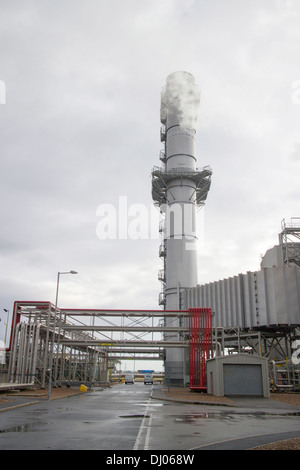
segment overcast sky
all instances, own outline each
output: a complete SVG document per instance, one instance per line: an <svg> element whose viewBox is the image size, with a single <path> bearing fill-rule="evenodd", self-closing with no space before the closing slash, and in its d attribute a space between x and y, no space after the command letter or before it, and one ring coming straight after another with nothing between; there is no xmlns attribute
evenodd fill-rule
<svg viewBox="0 0 300 470"><path fill-rule="evenodd" d="M260 255L277 243L282 218L299 217L300 126L300 0L0 0L0 136L1 218L0 247L0 332L3 337L4 307L12 312L14 300L48 300L54 303L57 271L78 270L78 276L64 276L61 280L59 303L61 307L157 309L160 289L157 272L162 266L158 254L159 242L155 217L151 217L151 171L154 165L160 165L160 95L168 74L181 69L192 73L201 93L196 145L198 167L210 165L213 171L212 183L204 211L198 215L201 222L201 249L199 253L199 284L259 269ZM96 230L99 219L97 208L103 204L112 204L117 212L121 195L130 205L141 204L149 210L149 236L145 239L98 239Z"/></svg>

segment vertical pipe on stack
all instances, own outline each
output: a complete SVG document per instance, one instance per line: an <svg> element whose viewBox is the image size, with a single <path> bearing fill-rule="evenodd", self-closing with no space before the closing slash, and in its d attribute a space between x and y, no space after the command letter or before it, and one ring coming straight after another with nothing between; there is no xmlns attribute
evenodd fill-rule
<svg viewBox="0 0 300 470"><path fill-rule="evenodd" d="M165 204L160 208L165 217L165 237L164 241L165 251L165 279L164 294L166 310L180 310L180 294L184 289L197 286L197 268L196 245L197 240L195 227L196 215L196 183L193 174L196 170L195 143L195 133L194 125L196 121L199 103L199 93L192 75L186 72L176 72L168 75L166 86L162 93L161 102L161 121L165 127L165 161L164 174L162 178L165 182ZM181 349L166 348L165 371L170 383L184 383L185 355ZM178 318L173 317L168 326L180 326ZM179 339L179 335L168 333L165 340Z"/></svg>
<svg viewBox="0 0 300 470"><path fill-rule="evenodd" d="M166 310L180 310L180 301L181 295L186 289L195 287L198 283L197 268L197 246L196 213L197 206L203 205L210 187L211 170L207 167L200 171L196 168L195 143L195 126L197 118L200 99L200 95L193 76L186 72L174 72L167 77L167 81L161 96L161 122L164 126L161 139L166 147L159 158L165 163L163 168L155 167L152 173L152 196L164 217L164 240L163 244L164 270L158 274L163 283L163 295L159 300ZM185 383L185 355L180 348L166 348L165 357L165 373L171 383ZM165 333L165 341L181 340L180 333ZM180 321L178 316L168 322L169 326L180 327Z"/></svg>

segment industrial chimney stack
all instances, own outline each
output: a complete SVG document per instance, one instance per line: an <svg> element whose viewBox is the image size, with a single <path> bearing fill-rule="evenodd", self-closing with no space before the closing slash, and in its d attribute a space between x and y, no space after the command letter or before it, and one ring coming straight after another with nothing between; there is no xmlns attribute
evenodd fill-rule
<svg viewBox="0 0 300 470"><path fill-rule="evenodd" d="M187 288L195 287L198 283L197 272L197 248L196 215L197 206L204 205L210 186L212 170L207 166L200 171L196 168L195 143L195 128L200 100L200 95L192 75L186 72L176 72L169 75L161 97L161 140L164 144L164 149L160 152L161 167L154 167L152 174L152 196L155 204L159 206L162 217L160 228L162 239L159 254L163 261L163 267L158 274L163 286L159 301L165 310L180 310L180 293ZM186 367L183 349L177 348L167 348L165 360L165 377L171 383L183 383ZM169 333L164 336L167 341L179 340L179 333ZM179 318L172 317L168 322L168 326L179 326Z"/></svg>

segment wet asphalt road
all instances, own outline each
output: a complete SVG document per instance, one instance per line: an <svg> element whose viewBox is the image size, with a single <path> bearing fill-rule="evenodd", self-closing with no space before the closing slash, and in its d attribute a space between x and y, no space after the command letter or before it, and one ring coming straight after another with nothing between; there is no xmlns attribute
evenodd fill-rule
<svg viewBox="0 0 300 470"><path fill-rule="evenodd" d="M58 400L47 401L5 412L0 414L0 449L58 449L68 450L73 449L83 450L92 449L133 449L143 417L144 411L150 396L151 386L146 387L142 384L126 385L122 384L102 391L95 391Z"/></svg>
<svg viewBox="0 0 300 470"><path fill-rule="evenodd" d="M120 384L102 391L96 391L59 400L45 401L0 413L0 450L71 450L126 450L130 451L151 450L185 450L194 451L206 449L227 449L231 450L246 449L271 441L300 436L300 417L292 413L273 416L262 411L214 406L190 404L182 404L157 400L149 397L154 386L137 383L133 385Z"/></svg>

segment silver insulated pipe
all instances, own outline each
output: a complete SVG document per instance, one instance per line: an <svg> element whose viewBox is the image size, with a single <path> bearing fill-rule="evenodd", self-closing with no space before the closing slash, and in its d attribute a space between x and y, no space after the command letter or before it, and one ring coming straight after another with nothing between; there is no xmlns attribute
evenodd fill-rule
<svg viewBox="0 0 300 470"><path fill-rule="evenodd" d="M152 174L152 196L155 203L159 206L162 217L160 228L162 239L160 250L160 255L163 259L163 268L159 273L159 278L162 282L163 287L159 302L167 310L180 310L180 293L187 288L195 287L198 283L197 268L197 247L196 214L197 206L204 204L210 185L211 170L207 167L200 171L196 168L195 143L196 132L195 128L200 102L200 95L193 76L186 72L174 72L167 77L166 85L162 92L161 99L161 140L164 144L164 149L160 152L161 167L154 167ZM165 372L167 380L174 383L183 383L185 373L185 361L182 348L166 348ZM180 340L180 332L166 335L166 340ZM172 317L170 326L179 326L179 318Z"/></svg>

